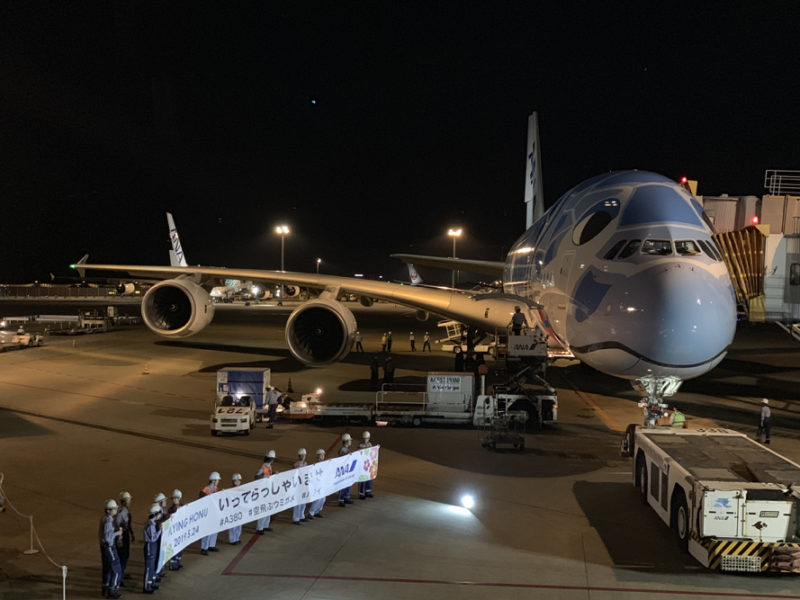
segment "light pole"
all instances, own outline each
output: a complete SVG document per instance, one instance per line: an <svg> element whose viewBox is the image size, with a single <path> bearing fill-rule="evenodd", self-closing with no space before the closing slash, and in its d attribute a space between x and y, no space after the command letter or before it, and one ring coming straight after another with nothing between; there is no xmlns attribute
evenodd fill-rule
<svg viewBox="0 0 800 600"><path fill-rule="evenodd" d="M322 259L321 258L317 258L316 261L316 274L319 274L320 265L322 261Z"/></svg>
<svg viewBox="0 0 800 600"><path fill-rule="evenodd" d="M285 255L284 253L285 245L285 237L290 231L288 225L280 225L275 228L276 233L281 236L281 272L285 271L284 259ZM282 305L282 301L284 293L284 287L283 282L281 282L280 289L280 296L278 300L278 305Z"/></svg>
<svg viewBox="0 0 800 600"><path fill-rule="evenodd" d="M448 231L448 236L452 237L453 245L452 257L456 259L456 240L461 236L463 232L462 228L454 229L456 228L450 228ZM457 270L453 269L451 279L451 287L454 288L455 286L455 276Z"/></svg>

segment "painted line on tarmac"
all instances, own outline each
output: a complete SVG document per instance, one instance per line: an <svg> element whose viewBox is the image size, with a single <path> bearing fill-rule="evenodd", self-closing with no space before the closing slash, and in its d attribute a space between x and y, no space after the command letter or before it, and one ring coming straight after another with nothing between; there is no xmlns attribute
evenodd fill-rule
<svg viewBox="0 0 800 600"><path fill-rule="evenodd" d="M307 579L334 581L423 584L508 588L572 591L603 592L637 594L649 594L702 597L729 598L767 598L800 599L800 595L792 594L700 591L696 590L666 589L631 588L591 586L557 585L496 582L486 582L451 580L368 577L320 575L252 573L246 572L233 572L233 568L245 551L251 547L253 543L249 543L221 574L229 576L256 577L272 578Z"/></svg>
<svg viewBox="0 0 800 600"><path fill-rule="evenodd" d="M619 433L625 432L625 428L620 426L613 418L585 393L578 389L572 381L562 373L562 378L582 400L596 411L598 415L608 428Z"/></svg>

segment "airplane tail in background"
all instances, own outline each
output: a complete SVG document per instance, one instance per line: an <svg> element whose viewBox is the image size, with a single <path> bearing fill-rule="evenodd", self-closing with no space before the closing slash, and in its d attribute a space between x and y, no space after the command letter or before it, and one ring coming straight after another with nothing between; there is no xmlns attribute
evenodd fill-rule
<svg viewBox="0 0 800 600"><path fill-rule="evenodd" d="M537 113L533 112L528 119L528 133L526 151L526 172L524 200L526 205L526 230L544 214L544 202L542 182L538 119Z"/></svg>
<svg viewBox="0 0 800 600"><path fill-rule="evenodd" d="M411 285L414 286L419 285L423 283L423 279L421 277L417 272L413 264L409 263L407 265L409 273L409 277Z"/></svg>
<svg viewBox="0 0 800 600"><path fill-rule="evenodd" d="M182 249L177 230L175 226L172 214L168 212L166 212L171 244L172 248L169 252L170 258L170 265L173 267L184 267L188 266L184 253Z"/></svg>

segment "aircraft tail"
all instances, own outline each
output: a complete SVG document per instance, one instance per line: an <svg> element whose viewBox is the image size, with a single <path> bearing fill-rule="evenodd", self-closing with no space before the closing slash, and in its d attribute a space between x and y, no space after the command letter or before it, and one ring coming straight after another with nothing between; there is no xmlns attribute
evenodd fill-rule
<svg viewBox="0 0 800 600"><path fill-rule="evenodd" d="M173 267L184 267L188 266L179 238L177 230L175 226L172 214L168 212L166 212L171 244L171 250L169 251L170 259L170 265Z"/></svg>
<svg viewBox="0 0 800 600"><path fill-rule="evenodd" d="M411 285L414 286L422 284L423 280L416 270L413 264L409 263L407 265L409 273L409 277Z"/></svg>
<svg viewBox="0 0 800 600"><path fill-rule="evenodd" d="M537 112L534 111L528 118L528 128L526 152L526 172L524 201L526 205L526 229L530 228L544 213L544 201L542 183L540 148Z"/></svg>

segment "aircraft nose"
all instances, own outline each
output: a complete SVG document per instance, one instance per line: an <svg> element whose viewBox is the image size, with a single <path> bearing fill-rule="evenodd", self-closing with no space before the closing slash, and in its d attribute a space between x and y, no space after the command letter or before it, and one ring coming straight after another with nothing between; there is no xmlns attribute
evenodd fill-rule
<svg viewBox="0 0 800 600"><path fill-rule="evenodd" d="M679 263L643 272L632 278L627 296L633 302L620 308L631 316L633 338L628 343L641 357L655 364L667 367L688 367L703 364L718 356L733 341L736 319L735 302L728 278L720 279L705 269ZM640 306L635 305L636 297L648 300Z"/></svg>

